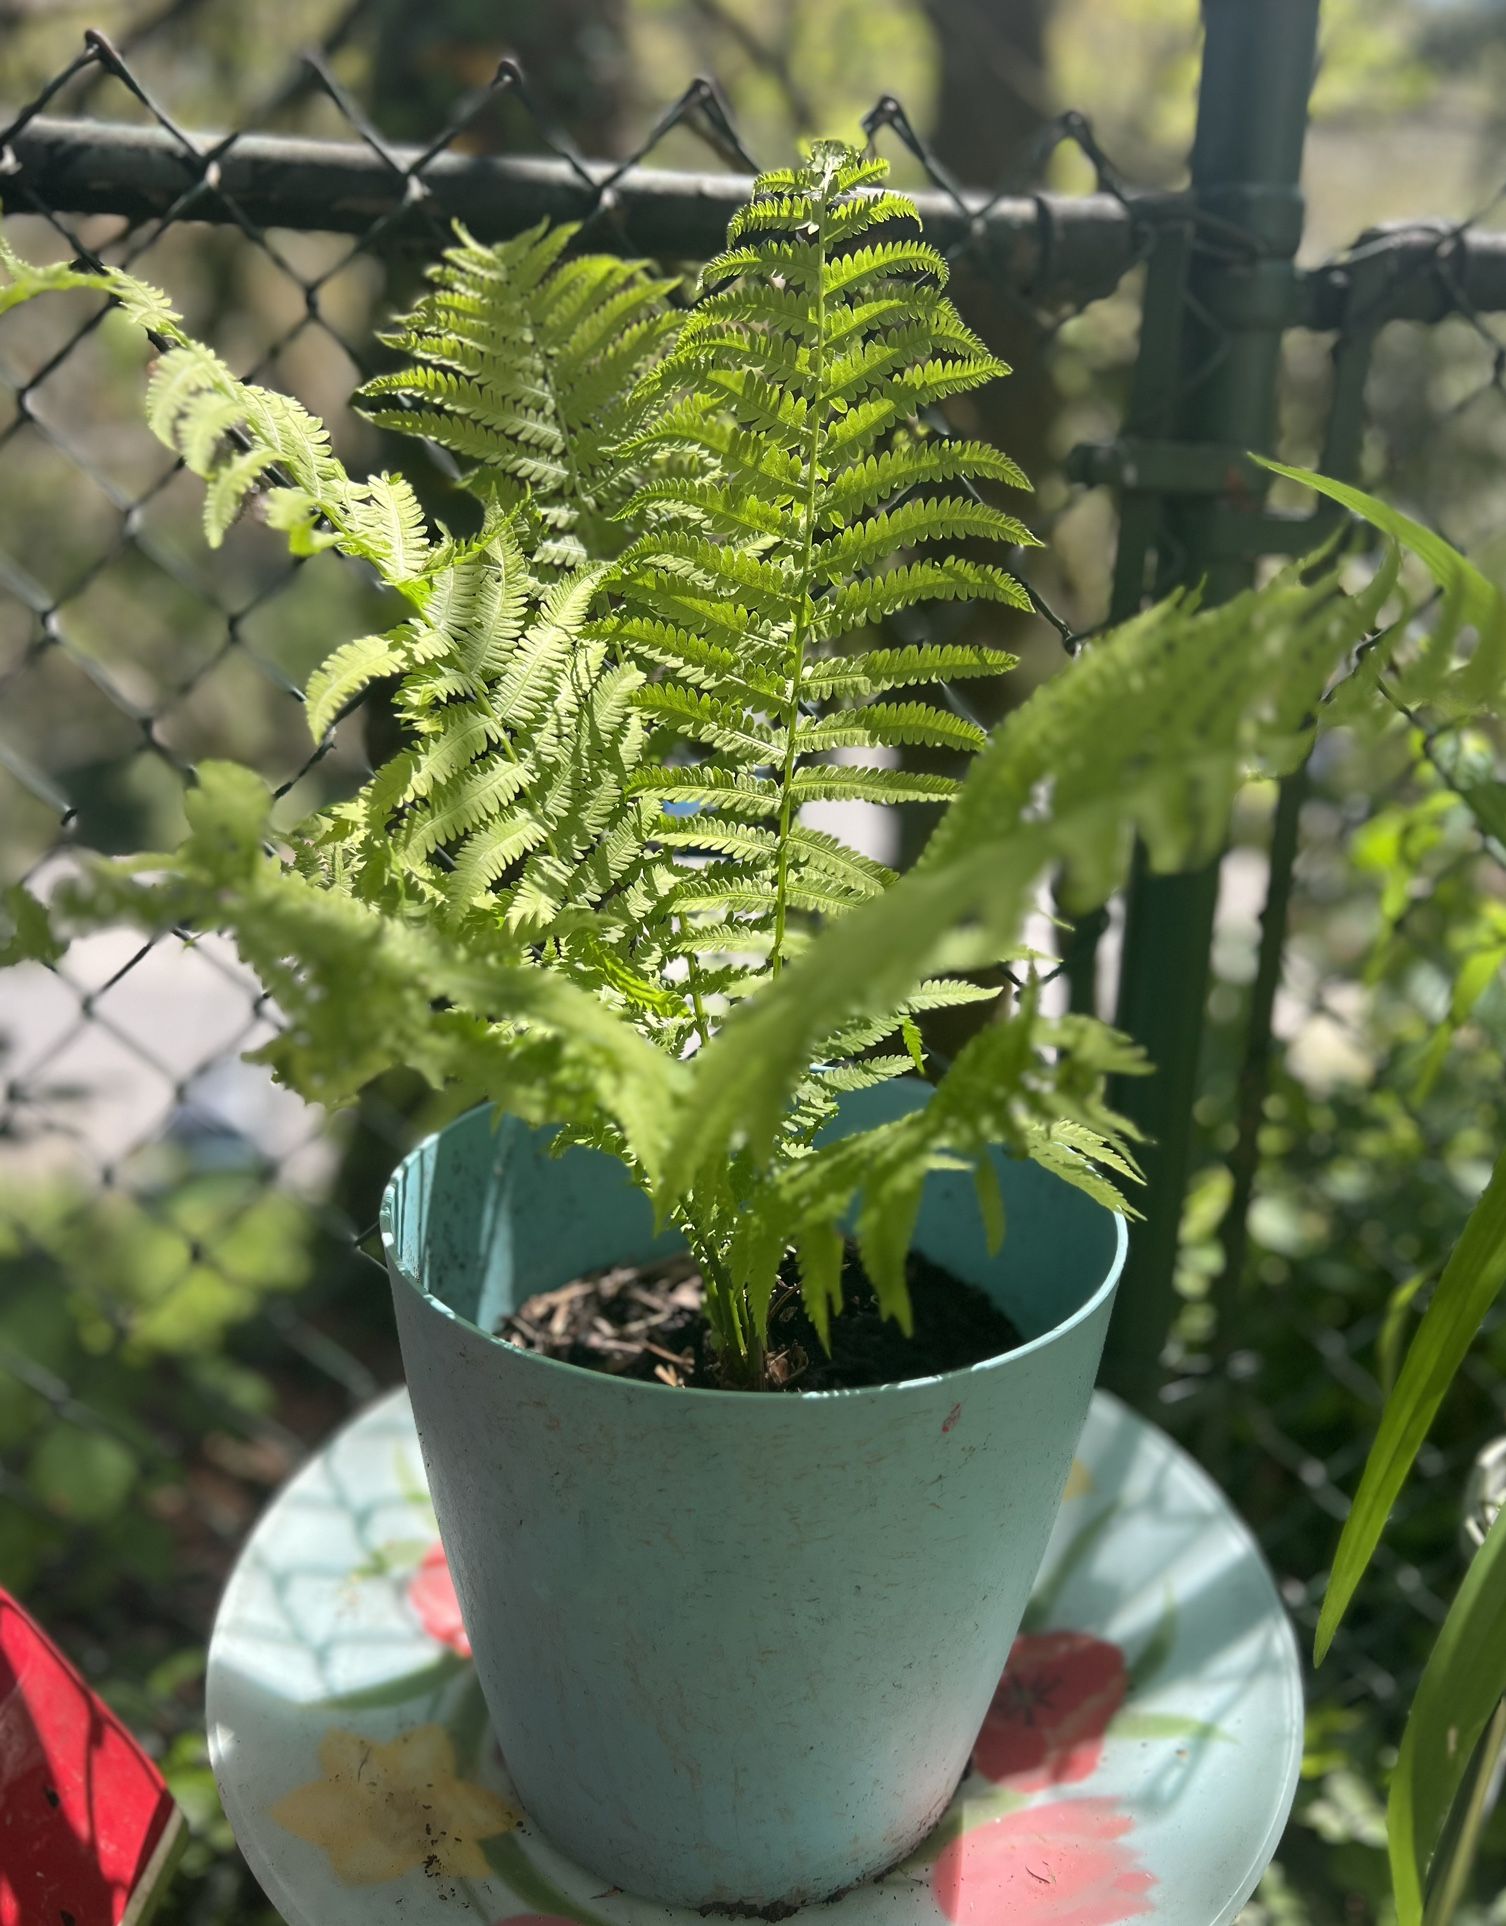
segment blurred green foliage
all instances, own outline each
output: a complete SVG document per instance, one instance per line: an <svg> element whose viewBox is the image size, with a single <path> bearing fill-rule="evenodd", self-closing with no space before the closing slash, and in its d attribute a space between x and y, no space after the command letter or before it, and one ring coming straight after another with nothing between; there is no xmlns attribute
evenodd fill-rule
<svg viewBox="0 0 1506 1926"><path fill-rule="evenodd" d="M1414 737L1376 753L1337 740L1312 771L1277 1037L1260 1135L1261 1166L1247 1261L1238 1280L1225 1279L1220 1238L1245 1030L1253 925L1231 917L1221 935L1200 1121L1203 1165L1186 1207L1174 1365L1182 1374L1172 1423L1238 1499L1273 1560L1301 1632L1310 1639L1340 1524L1406 1342L1500 1147L1500 1092L1506 1071L1506 996L1499 969L1506 873L1468 806L1445 788ZM1494 1317L1443 1409L1336 1650L1311 1683L1307 1757L1294 1819L1254 1916L1326 1926L1391 1918L1383 1796L1408 1695L1464 1568L1458 1540L1465 1472L1476 1451L1506 1427L1506 1319ZM1476 736L1433 744L1459 774L1498 765L1500 745ZM1479 1892L1493 1892L1506 1866L1506 1828L1498 1819L1487 1838ZM1250 795L1244 847L1262 848L1269 797Z"/></svg>
<svg viewBox="0 0 1506 1926"><path fill-rule="evenodd" d="M0 1515L0 1584L31 1600L112 1702L157 1751L195 1832L167 1918L216 1872L234 1845L215 1796L201 1724L202 1632L231 1556L266 1489L292 1466L292 1455L256 1449L257 1423L278 1407L279 1391L260 1364L236 1355L236 1338L273 1293L299 1293L310 1283L316 1233L309 1209L253 1171L191 1171L182 1161L131 1194L87 1189L71 1176L0 1186L0 1459L10 1468Z"/></svg>

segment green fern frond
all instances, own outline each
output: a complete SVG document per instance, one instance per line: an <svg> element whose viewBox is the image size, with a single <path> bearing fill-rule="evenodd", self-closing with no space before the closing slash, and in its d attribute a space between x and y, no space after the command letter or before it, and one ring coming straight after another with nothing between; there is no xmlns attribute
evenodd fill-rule
<svg viewBox="0 0 1506 1926"><path fill-rule="evenodd" d="M797 822L788 834L793 858L800 876L821 878L858 896L878 895L895 880L895 872L887 866L851 848L837 838Z"/></svg>
<svg viewBox="0 0 1506 1926"><path fill-rule="evenodd" d="M805 472L798 456L710 410L702 397L698 395L660 413L623 446L624 458L683 456L692 460L710 476L729 479L729 485L745 490L779 507L791 503L805 488Z"/></svg>
<svg viewBox="0 0 1506 1926"><path fill-rule="evenodd" d="M891 806L909 803L944 803L950 801L961 786L955 778L886 767L819 764L795 770L788 789L796 806L810 802L859 801Z"/></svg>
<svg viewBox="0 0 1506 1926"><path fill-rule="evenodd" d="M791 264L789 252L769 247L762 249L747 248L713 262L701 276L704 288L718 271L739 276L754 268L770 267L777 279L767 285L743 283L703 296L697 311L717 323L769 329L787 334L798 343L809 346L817 327L805 289L782 286Z"/></svg>
<svg viewBox="0 0 1506 1926"><path fill-rule="evenodd" d="M989 644L920 644L849 654L814 664L807 678L808 691L814 699L846 700L858 695L883 692L900 687L993 676L1005 673L1018 665L1018 658Z"/></svg>
<svg viewBox="0 0 1506 1926"><path fill-rule="evenodd" d="M1040 547L1040 541L1022 523L987 504L959 497L919 498L852 524L829 537L821 546L821 569L834 580L884 561L898 551L919 543L977 538L1023 547Z"/></svg>
<svg viewBox="0 0 1506 1926"><path fill-rule="evenodd" d="M754 824L734 820L724 821L704 814L686 823L667 818L656 830L655 839L663 847L693 849L736 858L747 865L770 865L779 844L775 834Z"/></svg>
<svg viewBox="0 0 1506 1926"><path fill-rule="evenodd" d="M638 707L674 728L685 739L705 744L741 762L760 766L774 763L782 753L781 738L754 718L748 716L741 706L722 702L699 690L668 683L649 683L638 692Z"/></svg>
<svg viewBox="0 0 1506 1926"><path fill-rule="evenodd" d="M913 1074L914 1064L908 1052L886 1056L870 1057L857 1062L835 1065L820 1072L820 1081L825 1088L836 1093L848 1093L870 1088L898 1077ZM789 1235L798 1235L797 1227L792 1226Z"/></svg>
<svg viewBox="0 0 1506 1926"><path fill-rule="evenodd" d="M651 519L651 511L663 504L687 512L708 528L722 534L777 536L783 532L783 516L760 497L734 494L729 490L695 478L669 477L652 482L637 491L620 512L619 518L628 523Z"/></svg>
<svg viewBox="0 0 1506 1926"><path fill-rule="evenodd" d="M709 867L704 870L693 870L677 883L663 902L671 917L716 911L720 918L735 915L766 916L775 903L775 889L772 877L759 875L746 869L731 868L719 870Z"/></svg>
<svg viewBox="0 0 1506 1926"><path fill-rule="evenodd" d="M892 501L907 490L932 483L959 480L998 482L1026 490L1031 486L1022 471L1005 454L986 443L930 437L907 440L903 445L850 464L823 486L817 499L821 514L844 519L863 509Z"/></svg>
<svg viewBox="0 0 1506 1926"><path fill-rule="evenodd" d="M630 783L630 793L661 801L673 801L682 805L710 804L723 811L756 816L778 813L781 799L780 787L773 778L755 776L742 769L728 769L712 764L653 766L636 771Z"/></svg>
<svg viewBox="0 0 1506 1926"><path fill-rule="evenodd" d="M883 164L821 142L799 174L762 179L702 278L703 297L639 392L643 424L623 451L634 460L677 453L696 463L693 476L652 479L629 503L628 517L652 518L650 531L624 551L610 585L623 607L593 631L642 662L651 678L637 698L643 711L708 762L737 765L742 786L731 792L687 774L664 786L716 817L674 829L672 847L774 849L774 894L735 892L739 912L756 918L768 902L770 972L777 977L801 914L841 915L888 879L833 839L818 844L798 818L801 805L824 795L893 802L944 798L946 786L885 769L877 751L899 741L978 748L983 733L963 718L924 702L876 703L868 698L952 672L997 674L1012 661L1001 651L828 653L844 637L925 600L969 598L1028 606L1028 596L1001 567L952 555L911 562L911 550L967 539L1018 546L1034 539L1019 520L970 495L931 493L936 480L1017 480L1013 464L976 444L932 445L917 416L934 398L1004 373L945 298L946 262L923 240L889 231L919 219L906 196L875 189ZM830 768L816 761L835 749L874 751L873 767ZM727 827L731 817L757 826L757 836Z"/></svg>
<svg viewBox="0 0 1506 1926"><path fill-rule="evenodd" d="M505 732L487 707L469 702L445 707L442 721L430 727L420 740L421 745L411 767L402 801L406 803L425 800L461 773L490 747L501 743Z"/></svg>
<svg viewBox="0 0 1506 1926"><path fill-rule="evenodd" d="M820 290L824 299L849 298L913 273L929 278L936 288L945 288L951 274L944 256L929 244L919 240L894 240L851 250L821 262Z"/></svg>
<svg viewBox="0 0 1506 1926"><path fill-rule="evenodd" d="M668 529L642 538L622 558L617 573L629 582L637 572L650 581L681 580L712 594L720 593L751 610L778 618L787 612L791 587L787 560L776 552L766 556L751 544L712 541L696 533Z"/></svg>
<svg viewBox="0 0 1506 1926"><path fill-rule="evenodd" d="M1269 586L1207 611L1175 597L1097 641L1067 673L1044 684L994 732L913 873L821 935L758 1001L734 1016L695 1063L695 1091L675 1147L683 1183L740 1144L761 1159L778 1138L790 1099L827 1037L862 1014L887 1021L923 974L984 967L1012 943L1042 873L1064 867L1067 901L1079 912L1100 903L1123 879L1137 832L1158 869L1205 862L1222 840L1235 788L1250 768L1289 769L1309 744L1326 686L1371 627L1395 580L1394 555L1362 595L1345 596L1333 571L1290 570ZM1122 1143L1118 1125L1072 1109L1070 1081L1059 1077L1040 1121L1067 1118ZM1016 1064L991 1061L1000 1103L1017 1090ZM990 1122L1027 1155L1018 1110L1003 1118L994 1112Z"/></svg>
<svg viewBox="0 0 1506 1926"><path fill-rule="evenodd" d="M309 731L320 741L347 706L374 681L398 672L405 658L396 633L365 637L340 645L309 678L304 694Z"/></svg>
<svg viewBox="0 0 1506 1926"><path fill-rule="evenodd" d="M461 846L447 890L450 900L459 908L468 909L488 894L491 888L519 858L538 847L546 838L546 826L533 815L514 815L490 823L467 838Z"/></svg>
<svg viewBox="0 0 1506 1926"><path fill-rule="evenodd" d="M485 492L527 491L562 510L540 561L570 565L610 552L612 518L645 477L619 459L615 450L635 426L633 387L675 338L680 318L666 302L677 283L652 276L643 263L593 255L564 258L578 229L543 225L490 247L482 246L457 224L457 240L429 275L429 288L384 340L404 356L403 366L368 381L357 399L376 424L437 442L472 467L471 484Z"/></svg>
<svg viewBox="0 0 1506 1926"><path fill-rule="evenodd" d="M489 759L472 768L467 774L444 786L422 807L411 812L404 823L401 846L408 858L421 860L464 841L494 818L536 777L530 762Z"/></svg>
<svg viewBox="0 0 1506 1926"><path fill-rule="evenodd" d="M1029 596L1016 578L998 566L952 557L942 561L905 564L882 575L849 584L822 600L811 624L814 638L824 644L864 627L871 627L906 609L928 601L989 601L1023 610L1031 608Z"/></svg>
<svg viewBox="0 0 1506 1926"><path fill-rule="evenodd" d="M186 339L163 355L147 383L147 425L192 471L212 484L206 496L205 531L209 545L217 547L254 486L276 469L279 526L308 533L322 521L341 547L378 567L390 581L402 581L420 570L428 557L390 552L377 519L369 513L371 485L353 482L332 451L327 430L295 400L274 390L239 381L215 354Z"/></svg>
<svg viewBox="0 0 1506 1926"><path fill-rule="evenodd" d="M812 755L838 748L860 748L883 744L927 744L971 751L979 750L987 740L986 732L977 724L950 711L920 702L890 703L875 702L860 708L832 712L813 722L796 723L795 740L799 753Z"/></svg>
<svg viewBox="0 0 1506 1926"><path fill-rule="evenodd" d="M903 1266L925 1178L933 1171L974 1163L989 1179L983 1194L996 1196L993 1174L986 1167L1001 1146L1017 1155L1034 1156L1115 1210L1126 1207L1108 1172L1135 1180L1139 1176L1126 1147L1126 1125L1094 1095L1109 1064L1143 1068L1126 1044L1099 1025L1068 1027L1040 1017L1031 994L1009 1018L978 1033L963 1047L927 1105L855 1138L838 1139L776 1168L769 1179L782 1223L800 1250L854 1218L864 1265L884 1308L903 1322L909 1313ZM833 1065L821 1077L831 1090L857 1088L907 1072L911 1058L896 1053ZM1062 1088L1090 1120L1063 1122L1058 1113ZM807 1299L813 1319L828 1313L831 1305Z"/></svg>
<svg viewBox="0 0 1506 1926"><path fill-rule="evenodd" d="M0 234L0 314L46 293L84 291L103 293L117 303L127 319L139 327L171 339L181 339L181 317L164 293L145 281L108 265L86 270L67 263L37 265L23 260Z"/></svg>
<svg viewBox="0 0 1506 1926"><path fill-rule="evenodd" d="M603 627L588 626L585 633L590 640L604 640L631 650L642 662L664 669L676 669L700 686L737 699L756 711L778 701L782 690L773 663L752 637L741 651L655 617L614 615Z"/></svg>
<svg viewBox="0 0 1506 1926"><path fill-rule="evenodd" d="M1027 1157L1086 1194L1103 1207L1134 1219L1143 1214L1128 1204L1123 1191L1104 1171L1112 1170L1132 1181L1143 1181L1137 1169L1118 1150L1112 1141L1084 1127L1062 1121L1047 1123L1037 1121L1027 1125L1024 1140Z"/></svg>

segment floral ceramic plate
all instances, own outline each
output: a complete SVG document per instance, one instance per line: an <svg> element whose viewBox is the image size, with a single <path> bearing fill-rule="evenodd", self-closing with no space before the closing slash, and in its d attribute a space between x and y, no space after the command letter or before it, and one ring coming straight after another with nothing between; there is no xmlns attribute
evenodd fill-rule
<svg viewBox="0 0 1506 1926"><path fill-rule="evenodd" d="M1293 1797L1301 1749L1302 1704L1295 1642L1259 1551L1212 1482L1154 1428L1098 1393L1028 1618L976 1746L973 1769L937 1834L898 1870L820 1910L822 1926L1102 1926L1147 1917L1164 1926L1217 1926L1237 1914L1275 1849ZM285 1488L260 1522L225 1593L208 1659L209 1745L226 1810L248 1863L291 1926L394 1926L473 1914L493 1926L661 1926L668 1909L618 1893L555 1852L520 1815L488 1725L435 1529L406 1393L394 1392L364 1412Z"/></svg>

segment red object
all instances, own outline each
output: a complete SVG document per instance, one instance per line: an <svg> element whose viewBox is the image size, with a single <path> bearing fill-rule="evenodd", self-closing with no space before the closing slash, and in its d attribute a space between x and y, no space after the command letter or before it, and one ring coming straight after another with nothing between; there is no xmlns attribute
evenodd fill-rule
<svg viewBox="0 0 1506 1926"><path fill-rule="evenodd" d="M1027 1792L1085 1780L1097 1767L1108 1725L1124 1703L1128 1682L1123 1653L1118 1646L1079 1632L1063 1631L1018 1638L974 1749L974 1764L987 1779Z"/></svg>
<svg viewBox="0 0 1506 1926"><path fill-rule="evenodd" d="M933 1870L933 1892L942 1911L955 1926L1023 1926L1038 1920L1042 1926L1111 1926L1152 1913L1151 1893L1156 1882L1124 1841L1132 1831L1131 1819L1105 1800L1084 1798L1025 1808L961 1834L942 1851Z"/></svg>
<svg viewBox="0 0 1506 1926"><path fill-rule="evenodd" d="M160 1774L137 1742L11 1596L0 1589L0 1926L141 1926L148 1905L160 1891L182 1838L182 1821Z"/></svg>
<svg viewBox="0 0 1506 1926"><path fill-rule="evenodd" d="M409 1585L407 1595L426 1633L464 1658L472 1656L472 1649L463 1625L456 1593L442 1544L436 1543L427 1552Z"/></svg>

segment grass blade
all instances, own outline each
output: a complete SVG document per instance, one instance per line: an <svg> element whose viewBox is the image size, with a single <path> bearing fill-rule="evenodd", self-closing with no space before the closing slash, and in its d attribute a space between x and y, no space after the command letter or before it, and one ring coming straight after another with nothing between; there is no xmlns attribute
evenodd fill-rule
<svg viewBox="0 0 1506 1926"><path fill-rule="evenodd" d="M1387 1403L1335 1556L1316 1636L1316 1659L1322 1660L1378 1542L1387 1519L1440 1404L1485 1315L1506 1282L1506 1156L1503 1152L1449 1259L1436 1292L1416 1332L1395 1387Z"/></svg>
<svg viewBox="0 0 1506 1926"><path fill-rule="evenodd" d="M1414 1698L1391 1785L1387 1814L1389 1855L1400 1926L1422 1926L1424 1915L1423 1875L1482 1732L1506 1690L1506 1527L1498 1516L1460 1588L1437 1639Z"/></svg>

